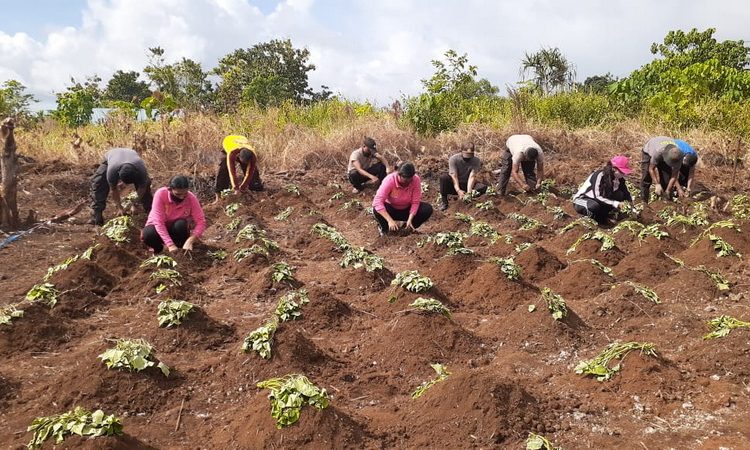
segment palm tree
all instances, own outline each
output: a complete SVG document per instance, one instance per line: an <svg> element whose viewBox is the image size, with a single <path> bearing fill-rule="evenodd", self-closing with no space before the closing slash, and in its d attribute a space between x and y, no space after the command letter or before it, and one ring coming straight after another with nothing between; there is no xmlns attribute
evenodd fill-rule
<svg viewBox="0 0 750 450"><path fill-rule="evenodd" d="M529 72L533 73L531 80L541 91L545 95L556 91L569 89L574 85L575 79L575 67L567 59L558 48L543 48L534 54L525 53L520 72L521 77L525 79Z"/></svg>

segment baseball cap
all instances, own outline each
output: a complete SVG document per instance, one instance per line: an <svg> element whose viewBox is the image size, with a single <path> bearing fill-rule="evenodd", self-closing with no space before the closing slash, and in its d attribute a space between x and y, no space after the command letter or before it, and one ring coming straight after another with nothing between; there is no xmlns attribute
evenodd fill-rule
<svg viewBox="0 0 750 450"><path fill-rule="evenodd" d="M625 175L628 175L633 172L629 165L629 158L624 155L616 155L610 161L613 167L617 168L621 172Z"/></svg>

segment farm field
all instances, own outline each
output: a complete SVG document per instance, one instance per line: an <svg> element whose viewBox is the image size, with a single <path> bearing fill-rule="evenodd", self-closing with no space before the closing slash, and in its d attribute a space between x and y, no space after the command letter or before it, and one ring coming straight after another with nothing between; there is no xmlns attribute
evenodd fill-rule
<svg viewBox="0 0 750 450"><path fill-rule="evenodd" d="M116 244L84 224L85 213L64 224L43 227L1 250L3 305L20 301L51 267L97 244L89 259L80 258L48 279L60 293L53 309L39 303L21 306L25 314L0 327L0 447L23 449L32 436L25 429L37 417L61 413L80 406L121 417L125 435L91 440L70 436L60 448L160 449L195 448L523 448L530 432L542 435L563 448L682 449L747 448L750 437L750 330L738 328L722 338L706 339L708 321L724 315L750 322L747 221L741 213L711 209L707 203L650 203L633 224L596 235L574 212L567 193L580 181L582 164L556 160L555 183L547 197L481 197L470 203L451 201L449 211L435 213L416 235L379 237L369 212L373 191L355 196L341 174L318 169L263 176L268 190L214 205L203 205L210 225L192 257L175 256L181 283L156 294L155 267L140 267L149 256L132 227L128 242ZM20 204L46 218L88 196L89 167L37 163L25 165ZM303 408L298 423L277 430L266 390L256 387L257 382L294 373L303 374L330 395L328 409ZM155 367L136 373L108 369L98 357L120 338L146 339L172 371L167 378ZM281 296L304 289L310 302L301 306L301 318L278 324L269 359L241 350L245 337L272 318ZM614 342L653 343L655 356L636 350L608 366L622 365L606 382L574 371L580 362L593 359ZM344 252L316 230L335 228L348 244L382 258L382 268L340 267ZM178 327L158 327L157 306L167 298L191 301L197 308ZM434 202L443 161L432 156L416 161L426 187L425 200ZM419 294L391 284L398 274L416 270L434 285ZM416 311L409 305L419 297L437 299L450 310L450 316ZM442 364L450 374L415 399L410 394L437 375L430 364ZM273 282L273 265L282 261L294 268L292 281ZM547 288L564 299L566 312L551 311L541 293ZM237 251L255 245L269 253L251 252L237 262ZM741 255L717 256L720 241ZM205 201L210 194L202 177L198 192ZM208 255L224 249L225 259ZM156 180L165 181L172 174L159 173ZM511 280L515 264L521 276Z"/></svg>

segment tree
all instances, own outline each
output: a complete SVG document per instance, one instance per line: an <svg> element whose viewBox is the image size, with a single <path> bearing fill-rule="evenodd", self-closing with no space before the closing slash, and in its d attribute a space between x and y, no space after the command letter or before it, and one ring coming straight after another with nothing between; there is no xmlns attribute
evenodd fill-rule
<svg viewBox="0 0 750 450"><path fill-rule="evenodd" d="M72 86L68 87L65 92L56 93L57 101L57 107L53 114L55 118L65 125L72 127L78 127L89 123L93 114L93 109L99 106L102 94L99 85L102 79L95 75L90 77L82 84L71 77Z"/></svg>
<svg viewBox="0 0 750 450"><path fill-rule="evenodd" d="M26 93L26 86L15 80L6 80L0 89L0 117L14 117L18 119L27 119L31 117L31 113L29 107L32 102L37 102L33 95Z"/></svg>
<svg viewBox="0 0 750 450"><path fill-rule="evenodd" d="M533 74L531 80L536 87L545 95L558 91L566 90L573 87L575 80L575 68L562 53L559 48L543 48L535 53L525 53L521 66L520 73L524 81L529 73Z"/></svg>
<svg viewBox="0 0 750 450"><path fill-rule="evenodd" d="M610 73L606 73L605 75L598 75L587 77L581 87L585 92L600 94L607 94L609 85L610 85L618 80Z"/></svg>
<svg viewBox="0 0 750 450"><path fill-rule="evenodd" d="M313 64L308 63L310 52L306 49L295 49L290 39L274 40L258 44L246 49L238 49L220 59L218 65L212 72L221 78L218 88L218 100L224 110L232 110L242 103L254 103L264 107L277 105L289 100L298 103L321 97L321 93L316 95L308 85L308 73L316 68Z"/></svg>
<svg viewBox="0 0 750 450"><path fill-rule="evenodd" d="M213 86L208 77L208 73L204 72L200 63L183 57L178 63L167 64L164 55L164 50L160 47L149 48L150 56L150 64L143 70L155 86L157 91L167 94L174 99L178 107L191 110L199 110L211 107L213 102Z"/></svg>
<svg viewBox="0 0 750 450"><path fill-rule="evenodd" d="M650 50L652 54L661 56L663 60L668 60L671 67L686 68L693 64L706 62L712 59L716 59L720 65L740 70L747 68L750 61L748 57L748 49L742 40L730 40L719 42L713 37L716 28L709 28L701 32L694 28L687 33L681 30L669 31L662 43L652 43Z"/></svg>
<svg viewBox="0 0 750 450"><path fill-rule="evenodd" d="M103 100L127 102L135 104L139 104L142 100L151 95L148 82L142 81L138 81L140 74L135 71L126 72L119 70L114 73L112 77L108 82L103 94Z"/></svg>

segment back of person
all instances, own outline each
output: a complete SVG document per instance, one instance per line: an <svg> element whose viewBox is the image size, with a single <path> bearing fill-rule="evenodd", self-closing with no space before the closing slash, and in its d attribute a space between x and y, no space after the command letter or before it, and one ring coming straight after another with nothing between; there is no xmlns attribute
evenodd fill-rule
<svg viewBox="0 0 750 450"><path fill-rule="evenodd" d="M105 154L104 158L107 163L107 180L111 185L116 184L119 180L118 171L125 164L133 165L136 169L144 175L147 175L145 164L137 152L129 148L112 148Z"/></svg>
<svg viewBox="0 0 750 450"><path fill-rule="evenodd" d="M675 139L665 136L658 136L652 138L648 140L644 146L643 151L645 153L651 158L656 160L657 163L662 161L662 156L665 148L669 145L677 145Z"/></svg>
<svg viewBox="0 0 750 450"><path fill-rule="evenodd" d="M513 162L516 163L524 161L523 153L528 149L533 148L537 150L538 154L538 159L542 159L543 152L540 145L529 135L525 134L517 134L509 137L506 142L506 146L511 153Z"/></svg>

